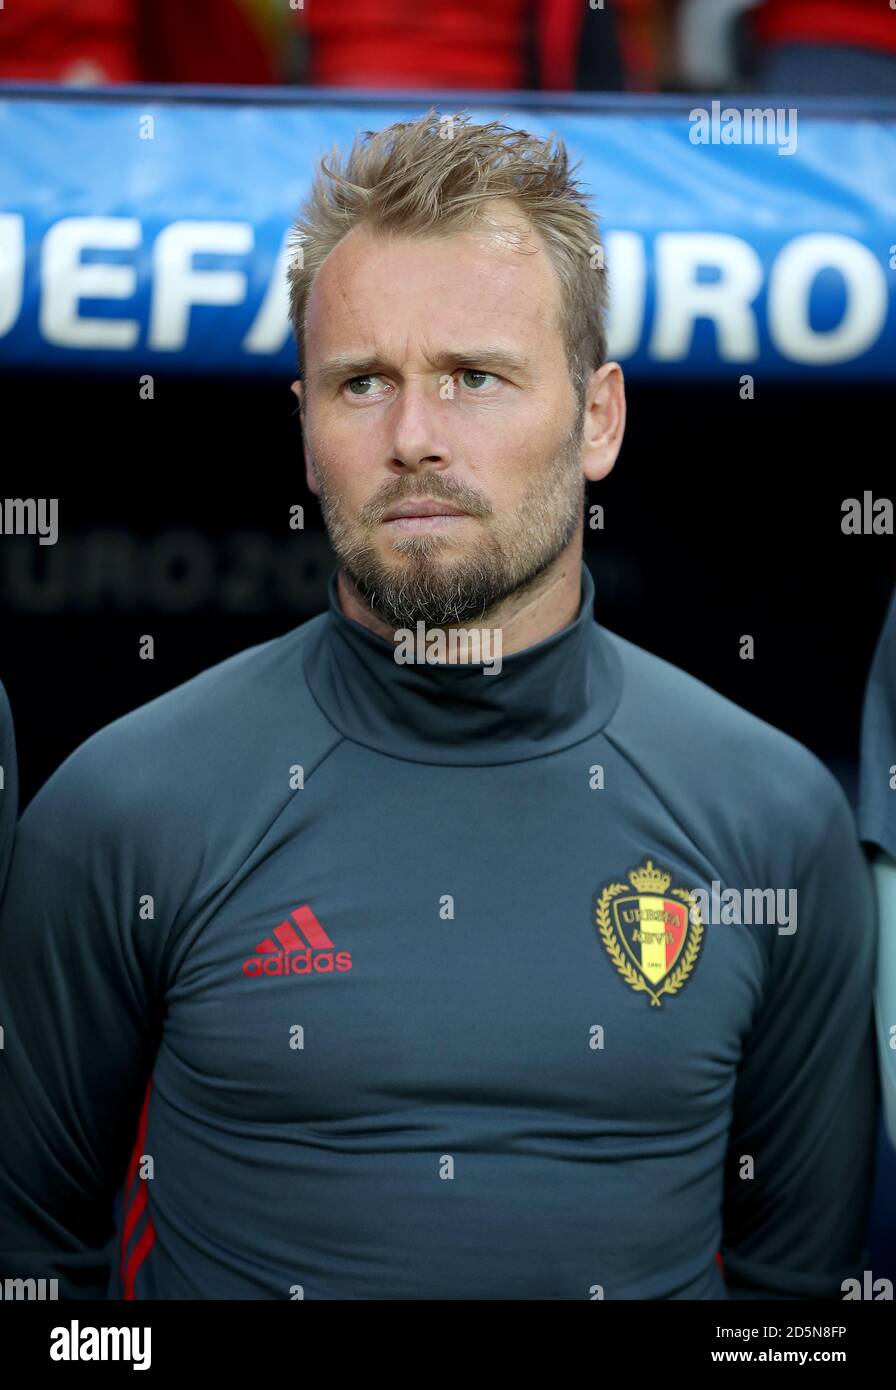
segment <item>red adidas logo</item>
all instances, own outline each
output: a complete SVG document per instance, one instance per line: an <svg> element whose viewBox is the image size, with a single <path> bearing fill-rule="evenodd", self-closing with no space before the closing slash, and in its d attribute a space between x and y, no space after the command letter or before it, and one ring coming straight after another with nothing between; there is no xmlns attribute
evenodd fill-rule
<svg viewBox="0 0 896 1390"><path fill-rule="evenodd" d="M352 969L351 953L347 951L336 952L334 944L309 906L303 905L291 912L292 921L286 919L275 928L272 936L260 942L256 948L256 955L243 962L242 971L246 976L280 976L292 973L299 974L343 972Z"/></svg>

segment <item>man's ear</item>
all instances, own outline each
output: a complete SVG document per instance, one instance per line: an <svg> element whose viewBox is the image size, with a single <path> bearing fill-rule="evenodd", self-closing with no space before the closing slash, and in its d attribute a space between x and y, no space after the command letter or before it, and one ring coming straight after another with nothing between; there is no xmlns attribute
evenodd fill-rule
<svg viewBox="0 0 896 1390"><path fill-rule="evenodd" d="M618 363L608 362L591 374L586 391L583 443L583 471L588 481L599 481L612 470L621 447L626 421L626 406L623 373Z"/></svg>
<svg viewBox="0 0 896 1390"><path fill-rule="evenodd" d="M302 381L298 379L291 384L290 388L297 398L299 409L307 486L314 496L319 496L319 490L315 471L312 464L307 442L304 390Z"/></svg>

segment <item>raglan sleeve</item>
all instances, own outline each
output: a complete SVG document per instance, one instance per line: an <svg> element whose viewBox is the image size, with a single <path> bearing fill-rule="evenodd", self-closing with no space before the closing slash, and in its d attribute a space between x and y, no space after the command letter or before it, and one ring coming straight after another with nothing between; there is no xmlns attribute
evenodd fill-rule
<svg viewBox="0 0 896 1390"><path fill-rule="evenodd" d="M849 804L834 777L819 762L797 844L789 853L796 908L795 926L765 925L767 972L763 994L742 1052L736 1083L725 1173L722 1255L728 1297L735 1299L842 1299L843 1280L861 1276L867 1260L865 1241L872 1185L879 1090L873 1019L873 992L877 921L873 886ZM783 874L789 873L783 854L779 854Z"/></svg>
<svg viewBox="0 0 896 1390"><path fill-rule="evenodd" d="M142 947L138 930L136 854L113 755L97 753L106 747L97 734L64 762L30 803L19 821L0 916L0 1227L0 1279L56 1279L59 1298L106 1298L114 1243L113 1203L133 1144L147 1078L151 1072L158 1028L154 970Z"/></svg>

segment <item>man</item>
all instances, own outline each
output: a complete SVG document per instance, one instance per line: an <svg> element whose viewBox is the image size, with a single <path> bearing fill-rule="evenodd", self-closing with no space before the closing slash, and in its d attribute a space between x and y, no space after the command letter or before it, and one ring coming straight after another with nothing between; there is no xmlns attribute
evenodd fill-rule
<svg viewBox="0 0 896 1390"><path fill-rule="evenodd" d="M896 594L894 590L876 648L866 688L862 722L858 827L871 861L879 911L879 942L875 994L875 1011L878 1037L884 1121L890 1142L896 1149Z"/></svg>
<svg viewBox="0 0 896 1390"><path fill-rule="evenodd" d="M875 916L870 878L846 800L828 770L801 745L593 621L594 584L582 558L584 486L607 476L621 447L625 410L622 371L605 357L606 278L597 226L559 144L434 113L359 139L346 164L323 165L297 227L289 291L304 380L297 382L309 485L318 496L340 567L330 577L328 611L278 638L243 651L91 736L26 808L0 932L0 1008L8 1038L0 1084L5 1142L0 1157L2 1272L58 1276L63 1296L391 1299L712 1299L731 1296L833 1297L861 1268L878 1093L871 1011ZM123 1219L113 1232L109 1206L123 1176Z"/></svg>

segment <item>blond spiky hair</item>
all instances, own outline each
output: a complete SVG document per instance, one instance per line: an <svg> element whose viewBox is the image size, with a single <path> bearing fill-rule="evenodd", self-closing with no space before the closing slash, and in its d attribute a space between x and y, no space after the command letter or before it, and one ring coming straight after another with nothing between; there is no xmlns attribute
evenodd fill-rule
<svg viewBox="0 0 896 1390"><path fill-rule="evenodd" d="M306 312L311 285L326 257L349 231L359 224L400 235L432 235L470 228L489 199L507 198L517 205L544 239L561 284L562 326L570 371L580 408L587 375L606 361L605 322L608 294L598 223L572 174L564 141L543 140L500 123L472 124L466 112L441 118L433 108L421 118L357 135L343 169L335 147L329 167L324 158L291 230L288 278L291 323L302 363L305 359Z"/></svg>

